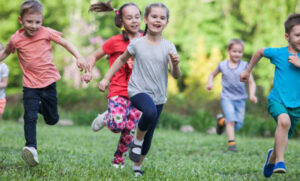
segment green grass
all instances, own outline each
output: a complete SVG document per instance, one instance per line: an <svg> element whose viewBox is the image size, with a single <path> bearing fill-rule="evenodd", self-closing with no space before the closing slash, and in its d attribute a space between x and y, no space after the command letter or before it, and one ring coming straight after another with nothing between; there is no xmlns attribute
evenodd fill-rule
<svg viewBox="0 0 300 181"><path fill-rule="evenodd" d="M24 139L23 124L10 121L0 121L0 180L134 180L133 174L131 169L132 163L127 157L126 161L126 165L124 169L118 169L112 168L110 163L118 141L119 134L113 134L106 128L100 132L96 133L92 132L89 127L81 127L77 126L73 127L49 126L41 122L37 126L38 140L38 150L40 163L37 167L31 168L26 165L21 158L20 153L24 143ZM226 140L225 136L209 135L198 133L182 133L177 131L158 129L156 131L152 147L147 158L144 163L143 168L145 171L145 176L136 180L246 180L263 180L262 171L262 167L264 163L267 150L272 146L273 139L255 138L237 136L237 141L239 153L223 153L222 150L226 150ZM300 159L298 156L300 148L299 139L292 140L289 143L287 151L285 155L287 170L287 174L283 175L273 175L270 180L300 180L300 169L299 171Z"/></svg>

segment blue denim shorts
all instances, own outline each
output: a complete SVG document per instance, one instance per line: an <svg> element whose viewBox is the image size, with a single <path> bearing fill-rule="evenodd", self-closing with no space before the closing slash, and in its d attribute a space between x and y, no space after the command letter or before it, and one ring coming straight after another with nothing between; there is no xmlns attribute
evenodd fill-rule
<svg viewBox="0 0 300 181"><path fill-rule="evenodd" d="M236 131L241 129L243 125L245 113L245 111L246 103L245 105L246 99L239 100L235 100L221 99L221 104L223 112L225 116L226 123L231 122L235 122L235 129Z"/></svg>

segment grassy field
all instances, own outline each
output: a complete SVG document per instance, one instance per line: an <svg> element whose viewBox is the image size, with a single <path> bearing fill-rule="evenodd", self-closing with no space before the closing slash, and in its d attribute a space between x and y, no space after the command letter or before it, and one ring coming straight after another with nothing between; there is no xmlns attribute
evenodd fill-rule
<svg viewBox="0 0 300 181"><path fill-rule="evenodd" d="M111 164L112 156L115 150L119 135L111 133L107 128L97 133L92 132L89 127L74 127L48 126L41 122L38 125L37 131L38 135L38 150L40 163L37 167L31 168L26 165L21 158L20 153L24 143L23 123L4 121L0 121L0 180L115 180L133 180L132 163L127 157L125 168L121 169L112 168ZM226 141L225 136L209 135L198 133L183 133L176 131L158 129L155 134L153 144L147 159L145 161L143 167L145 175L136 180L246 180L264 180L262 173L262 169L265 159L266 152L272 145L273 139L241 137L237 136L237 141L239 152L235 153L224 152L226 149ZM289 141L288 149L285 156L287 169L287 174L283 175L273 175L270 180L300 180L300 157L298 156L300 148L299 139Z"/></svg>

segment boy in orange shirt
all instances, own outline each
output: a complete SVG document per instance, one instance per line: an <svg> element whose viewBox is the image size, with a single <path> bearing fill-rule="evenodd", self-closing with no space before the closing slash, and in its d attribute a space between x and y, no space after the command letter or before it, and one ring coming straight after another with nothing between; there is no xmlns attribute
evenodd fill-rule
<svg viewBox="0 0 300 181"><path fill-rule="evenodd" d="M26 144L22 151L22 158L29 166L35 166L39 163L37 151L36 130L36 125L38 117L38 113L42 114L46 123L49 125L53 125L58 122L59 118L57 107L57 102L56 81L60 79L60 75L56 67L53 63L51 41L62 46L72 54L77 59L77 66L81 69L85 68L84 59L73 45L61 37L62 33L56 31L50 28L44 27L42 26L43 18L43 6L38 0L27 0L20 6L20 15L18 20L24 27L11 36L10 40L4 51L0 52L0 61L4 60L9 55L17 50L19 63L23 72L23 93L24 115L24 127Z"/></svg>

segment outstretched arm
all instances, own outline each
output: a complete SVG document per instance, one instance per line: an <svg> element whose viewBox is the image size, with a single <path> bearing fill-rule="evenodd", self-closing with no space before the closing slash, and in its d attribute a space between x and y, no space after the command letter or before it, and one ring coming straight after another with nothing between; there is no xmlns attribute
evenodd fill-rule
<svg viewBox="0 0 300 181"><path fill-rule="evenodd" d="M0 49L0 62L1 62L7 58L11 53L11 51L7 48L3 49Z"/></svg>
<svg viewBox="0 0 300 181"><path fill-rule="evenodd" d="M85 65L85 61L84 59L77 49L74 47L72 43L63 38L61 38L61 41L57 44L60 44L62 46L72 54L76 59L76 63L78 67L82 71L84 69L86 69Z"/></svg>
<svg viewBox="0 0 300 181"><path fill-rule="evenodd" d="M181 71L179 65L180 60L178 54L172 53L170 51L169 55L170 57L169 61L170 67L170 71L172 75L175 79L178 79L181 75Z"/></svg>
<svg viewBox="0 0 300 181"><path fill-rule="evenodd" d="M262 49L258 49L257 51L252 57L247 68L244 72L241 73L240 77L240 81L243 82L248 82L249 80L250 75L252 70L254 66L264 55L264 48L260 48Z"/></svg>
<svg viewBox="0 0 300 181"><path fill-rule="evenodd" d="M105 75L103 79L100 82L98 86L99 90L103 92L105 91L105 90L108 86L111 79L116 72L128 61L131 56L127 50L122 54L122 55L118 57L108 71Z"/></svg>
<svg viewBox="0 0 300 181"><path fill-rule="evenodd" d="M220 73L220 71L218 67L209 75L209 76L206 88L208 90L212 90L213 88L213 84L215 76L219 73Z"/></svg>
<svg viewBox="0 0 300 181"><path fill-rule="evenodd" d="M249 83L249 97L250 101L251 101L256 104L257 103L256 90L256 84L252 74L250 74Z"/></svg>

